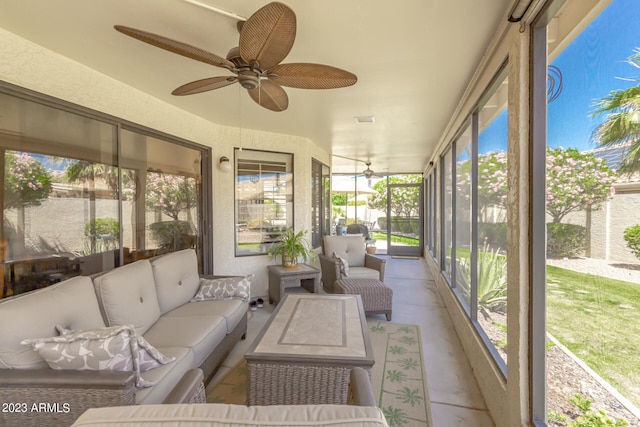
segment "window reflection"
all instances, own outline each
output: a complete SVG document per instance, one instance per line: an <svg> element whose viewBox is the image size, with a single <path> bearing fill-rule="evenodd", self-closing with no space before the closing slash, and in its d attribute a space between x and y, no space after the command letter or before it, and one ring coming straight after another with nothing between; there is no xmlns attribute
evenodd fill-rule
<svg viewBox="0 0 640 427"><path fill-rule="evenodd" d="M293 174L292 170L293 156L289 154L248 150L236 150L236 255L240 256L262 254L266 254L270 246L279 239L282 232L293 225Z"/></svg>
<svg viewBox="0 0 640 427"><path fill-rule="evenodd" d="M118 129L116 125L0 92L0 160L2 164L2 226L0 230L0 297L10 296L47 286L74 276L95 274L138 259L189 247L201 249L197 235L201 218L201 163L202 151L127 130L120 130L121 149L118 157Z"/></svg>

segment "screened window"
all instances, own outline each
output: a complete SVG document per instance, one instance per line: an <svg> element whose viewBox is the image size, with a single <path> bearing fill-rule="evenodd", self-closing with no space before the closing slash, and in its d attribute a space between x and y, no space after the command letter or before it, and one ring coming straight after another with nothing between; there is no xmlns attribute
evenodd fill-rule
<svg viewBox="0 0 640 427"><path fill-rule="evenodd" d="M533 238L534 370L534 416L541 422L551 413L568 414L567 401L578 393L591 400L592 409L605 411L611 425L622 425L612 420L625 420L630 425L637 425L640 402L640 366L638 362L640 323L637 307L640 300L640 278L637 274L638 259L632 237L640 220L636 202L640 200L637 150L640 132L638 122L640 80L638 76L640 39L640 3L634 0L587 2L568 0L550 2L535 29L533 56L534 99ZM586 395L583 384L590 379L575 361L579 359L621 395L616 401L612 394ZM561 379L555 372L564 372Z"/></svg>
<svg viewBox="0 0 640 427"><path fill-rule="evenodd" d="M508 82L506 76L508 70L504 69L498 76L481 103L477 115L478 134L477 165L478 174L477 185L477 207L474 214L477 220L477 242L475 247L477 256L477 287L474 318L488 339L487 344L501 366L507 359L507 241L506 205L507 195L507 149L508 145L507 100Z"/></svg>
<svg viewBox="0 0 640 427"><path fill-rule="evenodd" d="M471 200L472 182L471 167L472 163L471 152L472 143L471 126L467 126L456 142L455 183L455 242L455 284L458 295L466 304L465 310L469 309L471 294L471 215L472 207Z"/></svg>
<svg viewBox="0 0 640 427"><path fill-rule="evenodd" d="M236 215L236 256L241 256L266 254L271 245L279 239L282 232L293 226L293 155L284 153L236 149L236 187L235 191Z"/></svg>
<svg viewBox="0 0 640 427"><path fill-rule="evenodd" d="M442 168L442 214L442 267L448 278L452 279L452 254L453 232L453 186L452 163L453 153L450 147L443 157Z"/></svg>

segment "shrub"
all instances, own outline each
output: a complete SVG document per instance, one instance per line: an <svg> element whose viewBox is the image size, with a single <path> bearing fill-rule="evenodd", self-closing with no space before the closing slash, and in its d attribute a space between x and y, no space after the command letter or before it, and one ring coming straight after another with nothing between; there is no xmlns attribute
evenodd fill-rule
<svg viewBox="0 0 640 427"><path fill-rule="evenodd" d="M625 229L623 236L628 248L632 251L637 258L640 258L640 224L636 224L638 225L631 226Z"/></svg>
<svg viewBox="0 0 640 427"><path fill-rule="evenodd" d="M505 256L499 254L497 250L493 251L485 246L483 250L478 253L478 274L477 287L478 309L487 319L491 318L489 312L499 312L503 313L506 311L507 297L507 260ZM460 258L456 263L456 281L460 290L467 299L469 298L470 288L470 266L468 258Z"/></svg>
<svg viewBox="0 0 640 427"><path fill-rule="evenodd" d="M551 258L572 257L583 255L586 248L586 228L582 226L574 224L547 223L547 256Z"/></svg>
<svg viewBox="0 0 640 427"><path fill-rule="evenodd" d="M88 254L98 253L115 249L118 245L118 240L120 225L116 219L112 218L96 218L98 219L93 219L86 223L84 229L84 234L89 238L89 242L85 244L85 248L83 253Z"/></svg>
<svg viewBox="0 0 640 427"><path fill-rule="evenodd" d="M624 419L615 419L607 415L604 410L595 411L591 409L591 401L582 397L580 394L577 394L569 400L577 406L582 414L577 417L574 421L567 426L572 427L602 427L611 426L618 427L627 426L628 424Z"/></svg>
<svg viewBox="0 0 640 427"><path fill-rule="evenodd" d="M507 223L478 223L478 240L492 247L502 248L506 248L507 238Z"/></svg>
<svg viewBox="0 0 640 427"><path fill-rule="evenodd" d="M119 223L116 219L112 218L96 218L98 219L93 219L86 223L84 232L85 236L89 237L94 236L105 236L114 237L119 235Z"/></svg>
<svg viewBox="0 0 640 427"><path fill-rule="evenodd" d="M181 221L172 220L168 221L162 221L154 223L149 226L154 240L158 243L160 248L171 251L175 251L192 247L194 243L193 238L193 231L191 225L186 221Z"/></svg>

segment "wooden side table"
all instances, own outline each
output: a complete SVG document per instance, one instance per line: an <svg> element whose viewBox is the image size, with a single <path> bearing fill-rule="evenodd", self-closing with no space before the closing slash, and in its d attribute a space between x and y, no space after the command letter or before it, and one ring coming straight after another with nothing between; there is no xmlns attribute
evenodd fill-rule
<svg viewBox="0 0 640 427"><path fill-rule="evenodd" d="M306 292L319 293L320 289L320 270L309 265L305 264L298 264L297 268L286 268L280 265L272 265L268 266L269 278L269 302L272 304L278 304L286 292L292 293L297 292Z"/></svg>

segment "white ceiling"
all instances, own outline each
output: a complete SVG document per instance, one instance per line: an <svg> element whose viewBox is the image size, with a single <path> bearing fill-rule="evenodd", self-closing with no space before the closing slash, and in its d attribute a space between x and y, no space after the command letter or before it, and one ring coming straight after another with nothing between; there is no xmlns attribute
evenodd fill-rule
<svg viewBox="0 0 640 427"><path fill-rule="evenodd" d="M336 156L333 160L333 173L365 170L364 161L370 160L376 172L419 172L424 169L461 96L501 19L505 19L510 0L284 0L297 15L297 36L292 50L284 62L316 62L343 68L359 76L356 85L346 88L320 91L285 88L289 96L289 108L283 112L273 112L256 105L238 84L196 95L176 97L169 93L177 87L192 80L228 74L226 70L185 58L143 43L115 31L113 25L120 24L155 33L199 47L224 57L229 49L239 44L235 20L181 0L0 0L0 27L215 123L307 137ZM197 0L246 17L268 2L264 0ZM375 123L356 124L356 116L375 116ZM358 163L341 157L362 160Z"/></svg>

